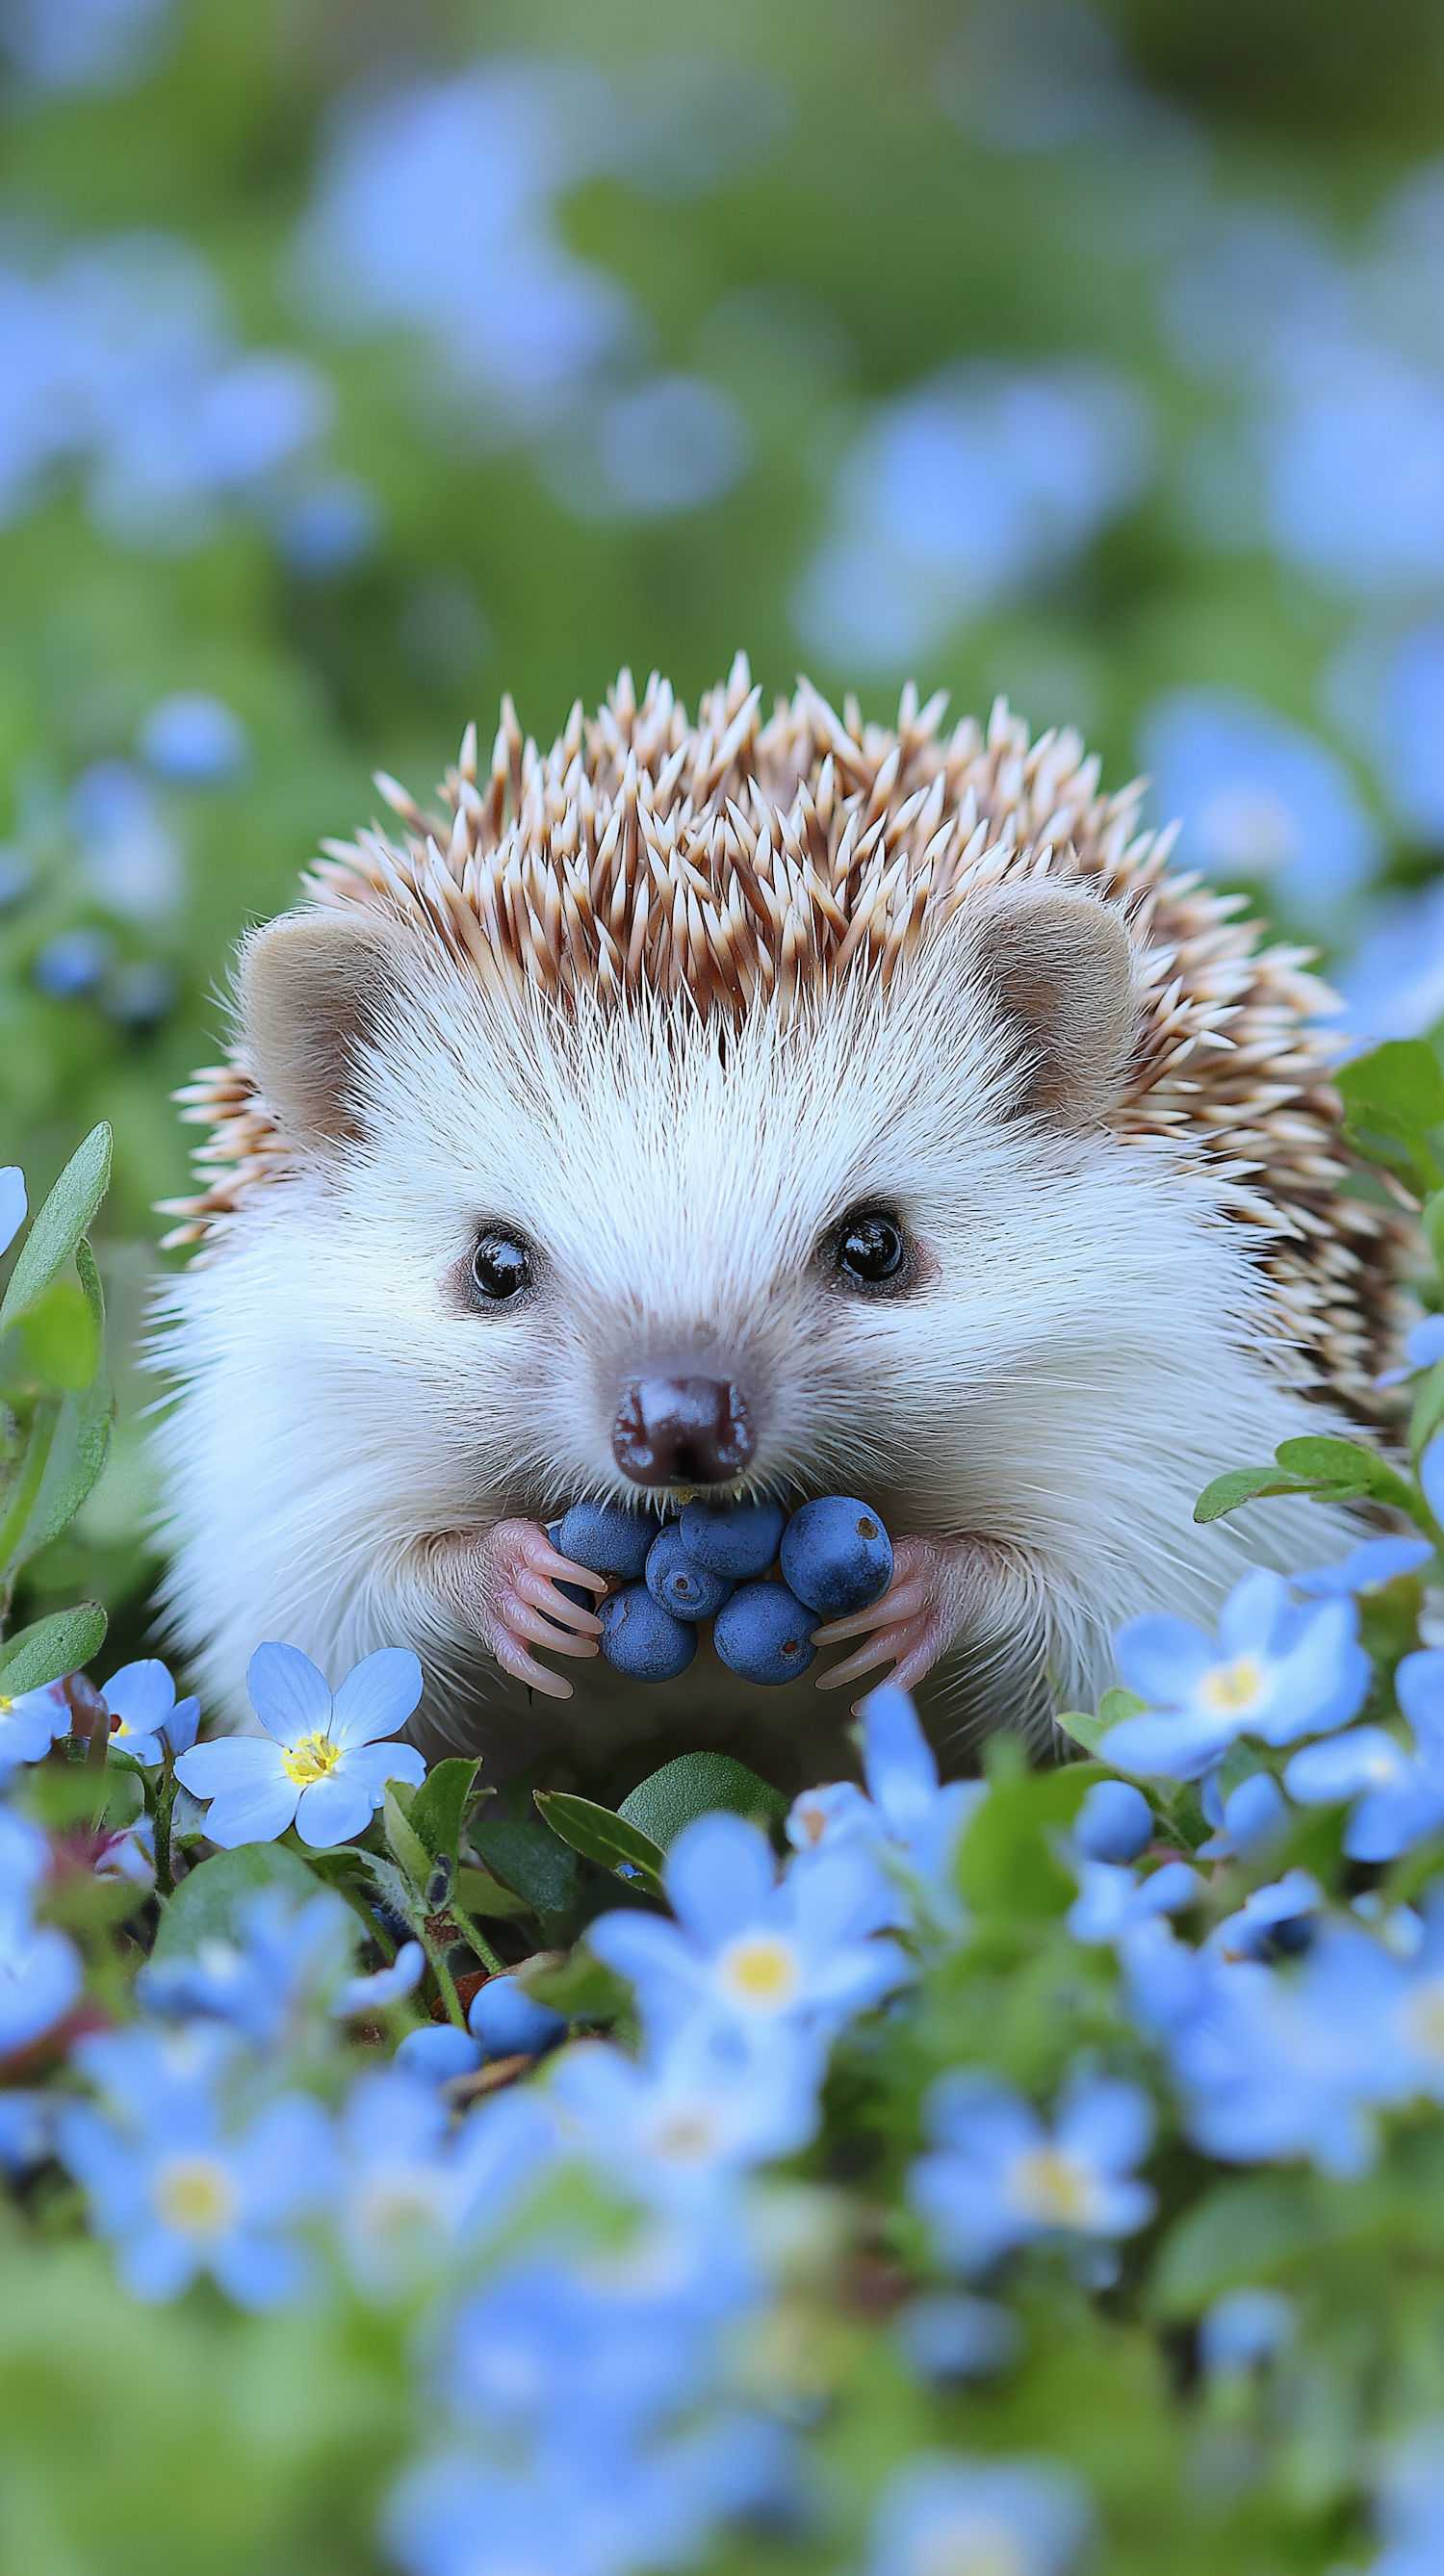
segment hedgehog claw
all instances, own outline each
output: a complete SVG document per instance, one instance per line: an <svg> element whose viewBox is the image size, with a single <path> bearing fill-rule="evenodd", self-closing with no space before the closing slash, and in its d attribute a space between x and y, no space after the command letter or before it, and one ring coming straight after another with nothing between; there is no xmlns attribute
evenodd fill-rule
<svg viewBox="0 0 1444 2576"><path fill-rule="evenodd" d="M443 1586L502 1669L548 1697L571 1697L572 1683L536 1661L529 1648L536 1645L576 1659L596 1656L602 1621L554 1589L555 1582L568 1581L600 1594L607 1589L606 1579L560 1555L538 1524L515 1517L498 1523L490 1531L450 1543L441 1566Z"/></svg>
<svg viewBox="0 0 1444 2576"><path fill-rule="evenodd" d="M901 1540L895 1550L893 1581L885 1595L865 1610L821 1626L813 1632L813 1642L822 1647L861 1636L866 1642L817 1680L817 1689L837 1689L884 1664L894 1664L889 1682L904 1690L913 1688L947 1650L956 1631L955 1584L950 1578L947 1552L932 1541ZM861 1714L863 1700L853 1703L853 1714Z"/></svg>

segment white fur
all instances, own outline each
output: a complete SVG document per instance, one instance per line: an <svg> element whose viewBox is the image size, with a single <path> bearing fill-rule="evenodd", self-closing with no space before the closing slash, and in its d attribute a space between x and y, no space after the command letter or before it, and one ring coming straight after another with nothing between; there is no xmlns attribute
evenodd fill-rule
<svg viewBox="0 0 1444 2576"><path fill-rule="evenodd" d="M418 958L358 1078L363 1141L321 1147L294 1175L250 1194L224 1241L168 1291L159 1359L179 1388L157 1434L168 1498L172 1626L211 1710L244 1717L244 1667L262 1637L289 1638L333 1677L381 1644L415 1643L429 1672L428 1716L455 1738L526 1738L528 1708L427 1586L418 1542L521 1511L546 1517L581 1493L636 1498L613 1464L608 1434L622 1378L681 1361L744 1384L759 1436L752 1485L863 1494L894 1531L996 1541L996 1582L973 1613L941 1698L951 1717L977 1702L1034 1717L1040 1700L1090 1706L1115 1677L1109 1640L1119 1621L1152 1606L1207 1620L1248 1561L1301 1566L1339 1553L1348 1529L1310 1505L1267 1503L1205 1530L1190 1515L1205 1482L1328 1418L1289 1387L1247 1238L1188 1151L1009 1117L1015 1056L945 933L884 992L857 976L790 1023L755 1010L724 1046L688 999L564 1015L532 998L505 1009L441 956ZM815 1258L829 1227L863 1200L899 1207L928 1254L920 1288L895 1302L849 1295ZM543 1252L546 1276L518 1309L467 1312L453 1286L483 1219L512 1222ZM577 1727L618 1688L604 1664L568 1663ZM754 1706L768 1696L722 1679Z"/></svg>

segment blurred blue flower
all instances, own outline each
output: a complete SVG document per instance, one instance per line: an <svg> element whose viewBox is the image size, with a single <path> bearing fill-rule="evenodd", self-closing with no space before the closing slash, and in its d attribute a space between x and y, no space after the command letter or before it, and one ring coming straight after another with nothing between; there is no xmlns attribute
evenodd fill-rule
<svg viewBox="0 0 1444 2576"><path fill-rule="evenodd" d="M1381 637L1372 623L1346 644L1327 674L1324 694L1328 708L1370 758L1381 789L1395 815L1411 835L1432 846L1444 839L1444 619L1435 616Z"/></svg>
<svg viewBox="0 0 1444 2576"><path fill-rule="evenodd" d="M636 2441L697 2404L717 2366L712 2338L721 2317L735 2316L746 2270L730 2270L720 2286L694 2235L688 2242L673 2237L660 2262L641 2256L592 2267L545 2256L516 2265L466 2303L457 2318L447 2377L452 2406L499 2435L517 2436L585 2420L591 2434L622 2445Z"/></svg>
<svg viewBox="0 0 1444 2576"><path fill-rule="evenodd" d="M1152 778L1151 804L1159 821L1182 817L1177 853L1180 863L1221 878L1264 877L1288 900L1309 911L1341 901L1368 879L1382 856L1382 835L1360 800L1348 769L1333 751L1263 703L1233 691L1189 689L1157 698L1145 712L1140 727L1140 755Z"/></svg>
<svg viewBox="0 0 1444 2576"><path fill-rule="evenodd" d="M55 2127L64 2098L52 2091L29 2091L8 2087L0 2091L0 2172L16 2180L47 2160L53 2151Z"/></svg>
<svg viewBox="0 0 1444 2576"><path fill-rule="evenodd" d="M106 92L124 88L143 76L157 61L166 24L173 14L175 0L9 0L0 17L0 50L35 88L60 93Z"/></svg>
<svg viewBox="0 0 1444 2576"><path fill-rule="evenodd" d="M94 929L82 928L58 934L46 942L37 954L32 971L36 988L51 999L68 1000L92 990L102 978L114 955L114 943L108 934Z"/></svg>
<svg viewBox="0 0 1444 2576"><path fill-rule="evenodd" d="M1149 1917L1179 1912L1198 1900L1204 1885L1198 1873L1182 1861L1167 1862L1150 1874L1138 1878L1130 1867L1080 1859L1074 1865L1081 1890L1065 1918L1072 1937L1085 1944L1111 1943Z"/></svg>
<svg viewBox="0 0 1444 2576"><path fill-rule="evenodd" d="M1224 1798L1220 1792L1217 1772L1208 1774L1199 1785L1204 1818L1214 1829L1210 1838L1199 1847L1197 1855L1200 1859L1252 1858L1266 1851L1287 1829L1289 1812L1286 1800L1272 1774L1261 1770L1248 1776Z"/></svg>
<svg viewBox="0 0 1444 2576"><path fill-rule="evenodd" d="M347 572L374 553L382 530L382 509L377 493L358 476L335 473L303 477L272 499L267 515L276 543L289 568L302 579L322 581Z"/></svg>
<svg viewBox="0 0 1444 2576"><path fill-rule="evenodd" d="M1417 892L1387 898L1371 908L1370 923L1351 955L1331 972L1331 980L1347 1007L1346 1033L1361 1044L1423 1036L1444 1020L1444 883L1437 881Z"/></svg>
<svg viewBox="0 0 1444 2576"><path fill-rule="evenodd" d="M17 1166L0 1167L0 1254L7 1250L24 1222L28 1211L27 1194L23 1171Z"/></svg>
<svg viewBox="0 0 1444 2576"><path fill-rule="evenodd" d="M426 1965L424 1948L417 1940L403 1943L391 1965L373 1973L356 1975L346 1980L332 1997L327 2009L332 2019L362 2018L394 2006L412 1993L422 1977Z"/></svg>
<svg viewBox="0 0 1444 2576"><path fill-rule="evenodd" d="M1357 1638L1357 1615L1352 1599L1331 1599L1300 1609L1280 1576L1256 1568L1236 1585L1220 1613L1218 1646L1205 1632L1176 1617L1155 1613L1130 1621L1114 1638L1118 1665L1128 1688L1150 1703L1148 1709L1109 1728L1100 1748L1102 1758L1120 1769L1181 1779L1198 1778L1242 1734L1276 1745L1339 1728L1359 1711L1370 1687L1373 1669Z"/></svg>
<svg viewBox="0 0 1444 2576"><path fill-rule="evenodd" d="M1146 1849L1154 1834L1153 1812L1142 1792L1131 1784L1118 1781L1095 1781L1086 1793L1074 1821L1071 1840L1075 1849L1086 1860L1114 1864L1130 1862Z"/></svg>
<svg viewBox="0 0 1444 2576"><path fill-rule="evenodd" d="M652 2032L666 2037L700 2009L744 2029L763 2031L785 2024L832 2032L879 2000L909 1974L908 1962L896 1945L871 1937L892 1915L889 1889L864 1851L847 1842L790 1871L779 1886L772 1849L760 1829L732 1814L709 1814L688 1825L667 1850L663 1881L678 1921L632 1911L607 1913L589 1926L586 1940L599 1958L633 1982L644 2021Z"/></svg>
<svg viewBox="0 0 1444 2576"><path fill-rule="evenodd" d="M1427 1540L1385 1537L1360 1542L1341 1563L1289 1576L1290 1587L1314 1597L1372 1593L1426 1563L1432 1551Z"/></svg>
<svg viewBox="0 0 1444 2576"><path fill-rule="evenodd" d="M1370 2565L1366 2576L1435 2576L1444 2559L1444 2418L1418 2424L1386 2453L1376 2479L1375 2502L1376 2526L1384 2551Z"/></svg>
<svg viewBox="0 0 1444 2576"><path fill-rule="evenodd" d="M148 710L137 732L137 747L142 759L160 776L185 786L212 786L227 783L245 768L250 749L249 734L237 714L219 698L204 692L185 691L160 699Z"/></svg>
<svg viewBox="0 0 1444 2576"><path fill-rule="evenodd" d="M1432 1312L1411 1328L1404 1340L1405 1365L1381 1373L1375 1380L1375 1386L1382 1390L1407 1381L1412 1374L1428 1370L1444 1356L1444 1314ZM1365 1549L1412 1547L1416 1541L1381 1541L1365 1542ZM1363 1555L1364 1550L1356 1550L1350 1564ZM1374 1580L1389 1580L1388 1575ZM1295 1577L1296 1583L1307 1579Z"/></svg>
<svg viewBox="0 0 1444 2576"><path fill-rule="evenodd" d="M104 1695L112 1722L112 1744L143 1765L160 1764L166 1751L181 1753L194 1744L199 1720L199 1700L193 1696L177 1703L174 1682L165 1665L156 1659L144 1659L121 1668L104 1686Z"/></svg>
<svg viewBox="0 0 1444 2576"><path fill-rule="evenodd" d="M733 487L751 462L752 438L744 413L722 389L692 374L655 375L592 402L542 449L541 462L550 489L565 505L584 517L663 516L702 507Z"/></svg>
<svg viewBox="0 0 1444 2576"><path fill-rule="evenodd" d="M1284 557L1333 587L1358 594L1399 591L1409 595L1444 576L1444 381L1433 371L1375 338L1351 333L1318 345L1267 407L1261 425L1269 526L1275 544Z"/></svg>
<svg viewBox="0 0 1444 2576"><path fill-rule="evenodd" d="M1297 1867L1288 1871L1283 1879L1253 1890L1245 1899L1242 1907L1217 1923L1209 1936L1209 1947L1225 1959L1262 1958L1295 1954L1308 1946L1313 1931L1312 1918L1322 1913L1327 1902L1323 1889L1308 1871Z"/></svg>
<svg viewBox="0 0 1444 2576"><path fill-rule="evenodd" d="M16 1764L37 1762L44 1757L52 1741L71 1732L72 1712L61 1681L10 1698L0 1686L0 1788L5 1783Z"/></svg>
<svg viewBox="0 0 1444 2576"><path fill-rule="evenodd" d="M989 2377L1011 2366L1020 2356L1023 2345L1022 2327L1011 2310L998 2302L954 2291L916 2295L900 2310L894 2324L894 2341L906 2366L917 2378L930 2382Z"/></svg>
<svg viewBox="0 0 1444 2576"><path fill-rule="evenodd" d="M1352 1858L1369 1861L1391 1860L1444 1825L1444 1650L1430 1649L1406 1654L1395 1671L1395 1694L1413 1732L1413 1752L1380 1727L1357 1728L1326 1743L1309 1746L1291 1760L1284 1778L1290 1796L1303 1804L1333 1804L1358 1799L1345 1832L1344 1851Z"/></svg>
<svg viewBox="0 0 1444 2576"><path fill-rule="evenodd" d="M925 2099L924 2125L935 2146L910 2167L907 2196L929 2225L942 2260L970 2272L984 2269L1008 2249L1039 2240L1078 2237L1112 2238L1133 2233L1152 2216L1155 2195L1132 2174L1153 2140L1153 2111L1146 2095L1132 2083L1081 2075L1061 2095L1051 2133L1030 2101L985 2069L953 2069L938 2079Z"/></svg>
<svg viewBox="0 0 1444 2576"><path fill-rule="evenodd" d="M194 1796L212 1801L205 1832L223 1848L277 1838L293 1821L302 1840L316 1847L346 1841L362 1831L382 1801L388 1779L420 1785L426 1766L415 1748L384 1741L410 1718L422 1694L421 1666L410 1649L383 1649L362 1660L332 1694L322 1674L297 1648L266 1642L251 1657L246 1686L266 1736L232 1736L196 1746L177 1760L176 1775Z"/></svg>
<svg viewBox="0 0 1444 2576"><path fill-rule="evenodd" d="M32 1923L30 1894L49 1868L49 1845L37 1828L0 1805L0 2056L29 2045L60 2021L78 1999L84 1982L80 1959L68 1937L58 1929Z"/></svg>
<svg viewBox="0 0 1444 2576"><path fill-rule="evenodd" d="M293 2047L316 2032L319 2018L354 1981L349 1977L357 1927L351 1908L333 1890L321 1889L298 1906L288 1890L261 1889L239 1909L239 1943L211 1935L191 1955L154 1957L138 1972L137 1993L148 2010L175 2020L201 2016L229 2024L261 2048Z"/></svg>
<svg viewBox="0 0 1444 2576"><path fill-rule="evenodd" d="M142 771L127 761L107 758L90 766L78 779L69 798L69 820L80 846L80 876L89 895L115 918L141 923L163 918L178 906L185 888L180 842L160 808L151 784Z"/></svg>
<svg viewBox="0 0 1444 2576"><path fill-rule="evenodd" d="M1209 2306L1199 2324L1199 2354L1204 2370L1212 2376L1223 2377L1243 2372L1271 2358L1291 2341L1297 2326L1297 2313L1292 2301L1277 2291L1247 2285L1224 2293Z"/></svg>
<svg viewBox="0 0 1444 2576"><path fill-rule="evenodd" d="M401 2070L399 2057L392 2067L368 2072L352 2084L339 2128L340 2172L334 2204L334 2224L342 2255L353 2281L369 2297L386 2300L433 2286L445 2266L453 2264L463 2196L445 2107L430 2077L419 2082L414 2066ZM411 2037L464 2037L438 2028Z"/></svg>
<svg viewBox="0 0 1444 2576"><path fill-rule="evenodd" d="M950 369L878 407L843 459L834 490L835 529L804 571L793 601L793 622L806 645L828 663L887 672L936 647L953 627L1067 565L1099 530L1130 506L1147 480L1152 436L1145 400L1131 379L1081 360L1027 371L976 363Z"/></svg>
<svg viewBox="0 0 1444 2576"><path fill-rule="evenodd" d="M1418 1463L1418 1479L1429 1507L1437 1521L1444 1512L1444 1433L1436 1432L1424 1449Z"/></svg>
<svg viewBox="0 0 1444 2576"><path fill-rule="evenodd" d="M574 2046L557 2060L548 2091L559 2118L561 2145L596 2165L625 2194L679 2209L710 2199L742 2172L808 2144L819 2122L818 2098L825 2062L821 2046L810 2033L783 2028L757 2043L697 2020L639 2065L609 2044L591 2040Z"/></svg>
<svg viewBox="0 0 1444 2576"><path fill-rule="evenodd" d="M843 1842L856 1842L871 1850L887 1870L899 1896L891 1920L917 1929L933 1928L959 1938L967 1924L956 1876L957 1853L968 1825L988 1791L985 1781L958 1781L939 1786L937 1758L923 1731L910 1695L886 1682L865 1696L860 1731L868 1796L846 1781L801 1794L788 1816L787 1836L805 1870L813 1853L829 1854Z"/></svg>
<svg viewBox="0 0 1444 2576"><path fill-rule="evenodd" d="M169 2040L143 2030L84 2039L74 2052L75 2063L107 2099L105 2111L80 2101L68 2105L59 2122L56 2152L87 2195L92 2228L115 2246L120 2279L136 2298L158 2302L176 2297L205 2269L240 2307L267 2308L285 2304L304 2290L310 2273L297 2228L327 2200L335 2180L335 2149L329 2124L319 2102L294 2095L269 2102L245 2127L229 2127L219 2101L219 2081L229 2062L228 2051L187 2031Z"/></svg>
<svg viewBox="0 0 1444 2576"><path fill-rule="evenodd" d="M890 2475L874 2507L867 2576L1062 2576L1088 2540L1093 2519L1087 2492L1074 2473L1048 2460L1019 2456L1003 2461L944 2451L914 2454Z"/></svg>

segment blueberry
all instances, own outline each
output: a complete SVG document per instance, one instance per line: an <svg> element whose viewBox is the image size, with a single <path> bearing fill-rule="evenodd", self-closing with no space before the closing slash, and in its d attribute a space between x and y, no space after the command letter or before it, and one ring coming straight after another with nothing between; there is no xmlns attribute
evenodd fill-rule
<svg viewBox="0 0 1444 2576"><path fill-rule="evenodd" d="M645 1583L637 1582L606 1598L598 1611L603 1623L602 1654L620 1671L637 1680L654 1683L672 1679L690 1665L697 1648L697 1626L680 1621L655 1601Z"/></svg>
<svg viewBox="0 0 1444 2576"><path fill-rule="evenodd" d="M573 1505L563 1518L553 1542L571 1561L597 1572L629 1581L642 1577L647 1554L660 1526L656 1516L631 1511L624 1506L584 1502Z"/></svg>
<svg viewBox="0 0 1444 2576"><path fill-rule="evenodd" d="M512 1976L493 1976L475 1991L468 2017L469 2031L488 2059L523 2054L538 2056L560 2043L569 2027L563 2016L529 1996Z"/></svg>
<svg viewBox="0 0 1444 2576"><path fill-rule="evenodd" d="M712 1617L731 1595L732 1584L695 1562L676 1523L664 1528L652 1545L646 1561L645 1582L654 1600L678 1619L692 1623Z"/></svg>
<svg viewBox="0 0 1444 2576"><path fill-rule="evenodd" d="M765 1575L775 1561L786 1514L780 1505L768 1502L727 1506L695 1500L684 1507L678 1526L689 1556L707 1572L733 1582Z"/></svg>
<svg viewBox="0 0 1444 2576"><path fill-rule="evenodd" d="M816 1612L832 1617L851 1615L881 1598L893 1577L893 1553L887 1533L875 1512L856 1498L832 1496L804 1505L788 1523L779 1545L782 1575L800 1600Z"/></svg>
<svg viewBox="0 0 1444 2576"><path fill-rule="evenodd" d="M438 2024L412 2031L400 2042L394 2061L397 2067L429 2084L439 2084L478 2071L483 2059L483 2052L476 2040L452 2026Z"/></svg>
<svg viewBox="0 0 1444 2576"><path fill-rule="evenodd" d="M1153 1818L1147 1799L1135 1786L1119 1781L1108 1780L1095 1783L1085 1794L1074 1823L1074 1841L1080 1853L1091 1860L1125 1864L1144 1850L1154 1834Z"/></svg>
<svg viewBox="0 0 1444 2576"><path fill-rule="evenodd" d="M595 1609L597 1596L590 1589L552 1577L552 1588L574 1604L588 1610ZM559 1520L547 1526L546 1535L550 1545L560 1550L560 1535L564 1525L563 1521ZM561 1622L553 1621L554 1625L561 1626ZM542 1611L543 1618L549 1616Z"/></svg>
<svg viewBox="0 0 1444 2576"><path fill-rule="evenodd" d="M766 1687L784 1684L807 1669L818 1653L810 1638L815 1617L784 1584L761 1581L740 1586L716 1617L713 1640L720 1660L741 1677Z"/></svg>

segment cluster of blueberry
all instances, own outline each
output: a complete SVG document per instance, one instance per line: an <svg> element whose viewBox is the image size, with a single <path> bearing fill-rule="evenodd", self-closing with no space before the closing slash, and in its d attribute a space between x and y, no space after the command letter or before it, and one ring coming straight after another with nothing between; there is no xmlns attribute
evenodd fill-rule
<svg viewBox="0 0 1444 2576"><path fill-rule="evenodd" d="M893 1551L879 1515L854 1497L830 1496L805 1504L789 1518L780 1504L688 1502L677 1518L664 1521L611 1504L577 1503L547 1533L560 1553L618 1585L601 1601L602 1653L620 1671L640 1682L674 1679L692 1662L700 1624L711 1619L717 1655L732 1672L761 1686L781 1686L806 1670L818 1653L811 1634L819 1619L846 1617L881 1599L893 1577ZM583 1607L592 1607L592 1595L561 1581L556 1587Z"/></svg>

